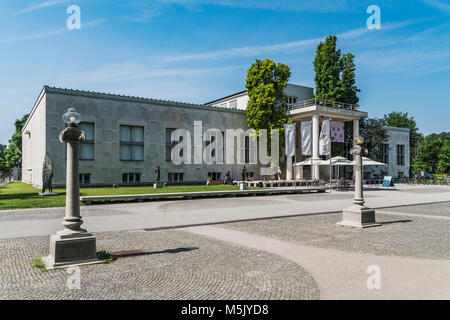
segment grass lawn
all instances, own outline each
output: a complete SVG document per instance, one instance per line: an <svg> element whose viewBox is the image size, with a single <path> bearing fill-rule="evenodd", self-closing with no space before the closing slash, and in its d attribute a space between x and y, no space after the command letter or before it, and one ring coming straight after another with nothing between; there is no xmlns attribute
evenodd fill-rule
<svg viewBox="0 0 450 320"><path fill-rule="evenodd" d="M59 195L46 197L37 195L41 190L32 187L31 185L20 182L11 182L0 187L0 210L15 209L34 208L65 207L65 189L53 189ZM210 186L202 185L197 186L169 186L159 189L155 189L152 187L131 187L109 188L81 188L80 192L81 196L117 195L141 194L162 193L191 192L212 191L239 190L239 186L212 185Z"/></svg>

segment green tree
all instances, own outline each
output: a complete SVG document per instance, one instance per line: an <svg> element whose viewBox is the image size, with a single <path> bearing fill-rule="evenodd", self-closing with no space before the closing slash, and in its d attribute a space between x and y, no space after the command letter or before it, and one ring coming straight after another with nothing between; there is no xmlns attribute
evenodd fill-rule
<svg viewBox="0 0 450 320"><path fill-rule="evenodd" d="M450 139L448 140L443 141L443 146L439 155L438 158L437 172L443 174L449 174L450 172Z"/></svg>
<svg viewBox="0 0 450 320"><path fill-rule="evenodd" d="M392 112L387 115L384 115L383 119L383 123L385 126L401 128L406 128L410 129L410 149L411 163L413 158L417 155L418 151L419 143L423 138L422 134L419 133L419 130L415 121L414 118L409 116L408 112L405 113L401 112Z"/></svg>
<svg viewBox="0 0 450 320"><path fill-rule="evenodd" d="M9 141L9 145L6 151L5 160L6 158L7 166L11 169L16 168L20 168L22 163L22 130L27 120L29 115L27 114L20 119L17 119L14 124L15 128L15 132L14 133Z"/></svg>
<svg viewBox="0 0 450 320"><path fill-rule="evenodd" d="M385 142L388 137L387 130L384 128L382 119L370 118L360 120L360 134L364 139L364 144L368 151L368 157L378 161L382 161L381 152L381 144Z"/></svg>
<svg viewBox="0 0 450 320"><path fill-rule="evenodd" d="M444 147L444 141L440 139L434 139L426 137L420 145L417 157L412 161L412 167L413 173L417 174L418 172L423 171L430 173L439 173L438 163L441 152Z"/></svg>
<svg viewBox="0 0 450 320"><path fill-rule="evenodd" d="M315 95L316 98L331 100L351 104L356 104L360 101L356 94L361 91L356 86L355 74L356 68L354 61L355 56L351 53L347 53L341 56L341 51L336 48L337 36L328 36L325 41L320 43L316 50L316 55L313 64L314 65L316 90Z"/></svg>
<svg viewBox="0 0 450 320"><path fill-rule="evenodd" d="M356 104L360 101L356 94L361 91L356 87L356 81L355 76L356 67L354 61L355 55L348 53L343 55L340 61L341 73L341 78L339 83L339 87L340 91L338 96L337 101L345 103Z"/></svg>
<svg viewBox="0 0 450 320"><path fill-rule="evenodd" d="M276 64L273 60L267 59L262 61L257 59L247 71L246 87L248 91L249 99L246 110L247 120L249 127L255 130L259 136L259 129L267 129L269 134L271 129L280 129L281 132L284 132L284 124L289 123L289 119L285 112L285 107L287 102L287 98L284 93L286 86L291 74L290 70L288 66L280 63ZM280 138L283 135L280 133Z"/></svg>
<svg viewBox="0 0 450 320"><path fill-rule="evenodd" d="M323 44L321 41L316 50L316 55L313 63L314 67L315 75L314 79L316 87L315 97L320 99L337 100L341 94L340 86L341 58L341 51L336 49L337 36L328 36Z"/></svg>

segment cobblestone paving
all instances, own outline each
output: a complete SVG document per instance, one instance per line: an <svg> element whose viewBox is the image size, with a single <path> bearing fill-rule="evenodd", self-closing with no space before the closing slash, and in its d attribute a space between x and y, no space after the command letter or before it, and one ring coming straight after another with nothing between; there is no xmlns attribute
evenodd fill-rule
<svg viewBox="0 0 450 320"><path fill-rule="evenodd" d="M396 212L406 213L421 214L425 214L440 216L445 216L450 217L450 202L444 202L442 203L428 204L424 205L406 206L393 208L383 209L383 211Z"/></svg>
<svg viewBox="0 0 450 320"><path fill-rule="evenodd" d="M383 226L374 228L360 229L337 226L337 222L341 221L341 214L319 215L238 223L226 224L220 226L237 230L261 235L311 246L338 250L390 256L406 256L435 259L450 259L450 221L403 216L377 214L377 221L382 222Z"/></svg>
<svg viewBox="0 0 450 320"><path fill-rule="evenodd" d="M126 257L122 257L111 263L85 266L80 267L81 273L81 289L67 289L66 284L70 276L65 269L43 271L31 267L30 263L34 258L48 254L49 237L35 237L0 240L0 299L264 299L319 299L319 290L315 281L303 268L292 262L270 254L240 247L205 237L178 230L152 232L138 231L97 233L97 250L121 251L132 250L142 250L142 254Z"/></svg>

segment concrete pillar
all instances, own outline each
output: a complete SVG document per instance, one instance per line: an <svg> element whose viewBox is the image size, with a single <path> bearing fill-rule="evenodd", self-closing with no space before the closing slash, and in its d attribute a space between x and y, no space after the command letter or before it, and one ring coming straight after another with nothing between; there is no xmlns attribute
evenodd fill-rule
<svg viewBox="0 0 450 320"><path fill-rule="evenodd" d="M80 227L83 222L80 215L79 171L78 167L79 157L79 146L80 142L85 140L85 133L76 126L81 120L81 116L77 113L75 109L69 109L63 118L69 126L60 133L60 141L67 144L66 197L66 204L65 217L63 223L64 229L51 236L50 241L50 255L43 259L48 269L56 267L100 262L96 256L96 240L94 236Z"/></svg>
<svg viewBox="0 0 450 320"><path fill-rule="evenodd" d="M293 165L292 156L287 156L286 159L286 180L293 180Z"/></svg>
<svg viewBox="0 0 450 320"><path fill-rule="evenodd" d="M80 215L80 205L79 201L80 197L79 188L79 165L78 161L79 155L79 141L74 141L70 142L67 142L67 157L66 180L66 205L65 216L63 224L66 229L64 230L65 234L82 232L81 225L83 222Z"/></svg>
<svg viewBox="0 0 450 320"><path fill-rule="evenodd" d="M355 182L355 192L353 201L353 205L343 211L342 220L338 225L363 228L379 226L382 224L376 223L375 210L369 208L364 205L363 188L363 167L362 156L368 152L363 146L364 141L361 137L357 137L354 141L356 145L352 148L351 152L354 156L355 160L354 172Z"/></svg>
<svg viewBox="0 0 450 320"><path fill-rule="evenodd" d="M359 120L353 120L353 146L357 145L356 144L356 138L360 136L359 131L360 131L359 128Z"/></svg>
<svg viewBox="0 0 450 320"><path fill-rule="evenodd" d="M319 149L319 115L316 114L312 116L312 157L313 161L312 176L314 180L319 180L319 165L316 163L320 160Z"/></svg>

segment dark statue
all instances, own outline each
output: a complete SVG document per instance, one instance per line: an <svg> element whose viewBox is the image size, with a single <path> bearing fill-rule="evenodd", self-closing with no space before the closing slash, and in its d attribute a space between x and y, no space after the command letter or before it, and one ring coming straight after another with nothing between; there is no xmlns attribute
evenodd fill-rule
<svg viewBox="0 0 450 320"><path fill-rule="evenodd" d="M49 190L49 193L53 193L52 184L53 175L53 171L52 162L48 154L47 152L44 160L42 178L43 182L42 193L44 194L47 189Z"/></svg>
<svg viewBox="0 0 450 320"><path fill-rule="evenodd" d="M242 181L246 181L246 175L247 169L245 165L242 170Z"/></svg>
<svg viewBox="0 0 450 320"><path fill-rule="evenodd" d="M224 182L225 185L230 184L231 180L231 173L232 172L228 171L225 177Z"/></svg>
<svg viewBox="0 0 450 320"><path fill-rule="evenodd" d="M158 166L155 168L155 172L156 182L159 182L160 180L160 166Z"/></svg>

